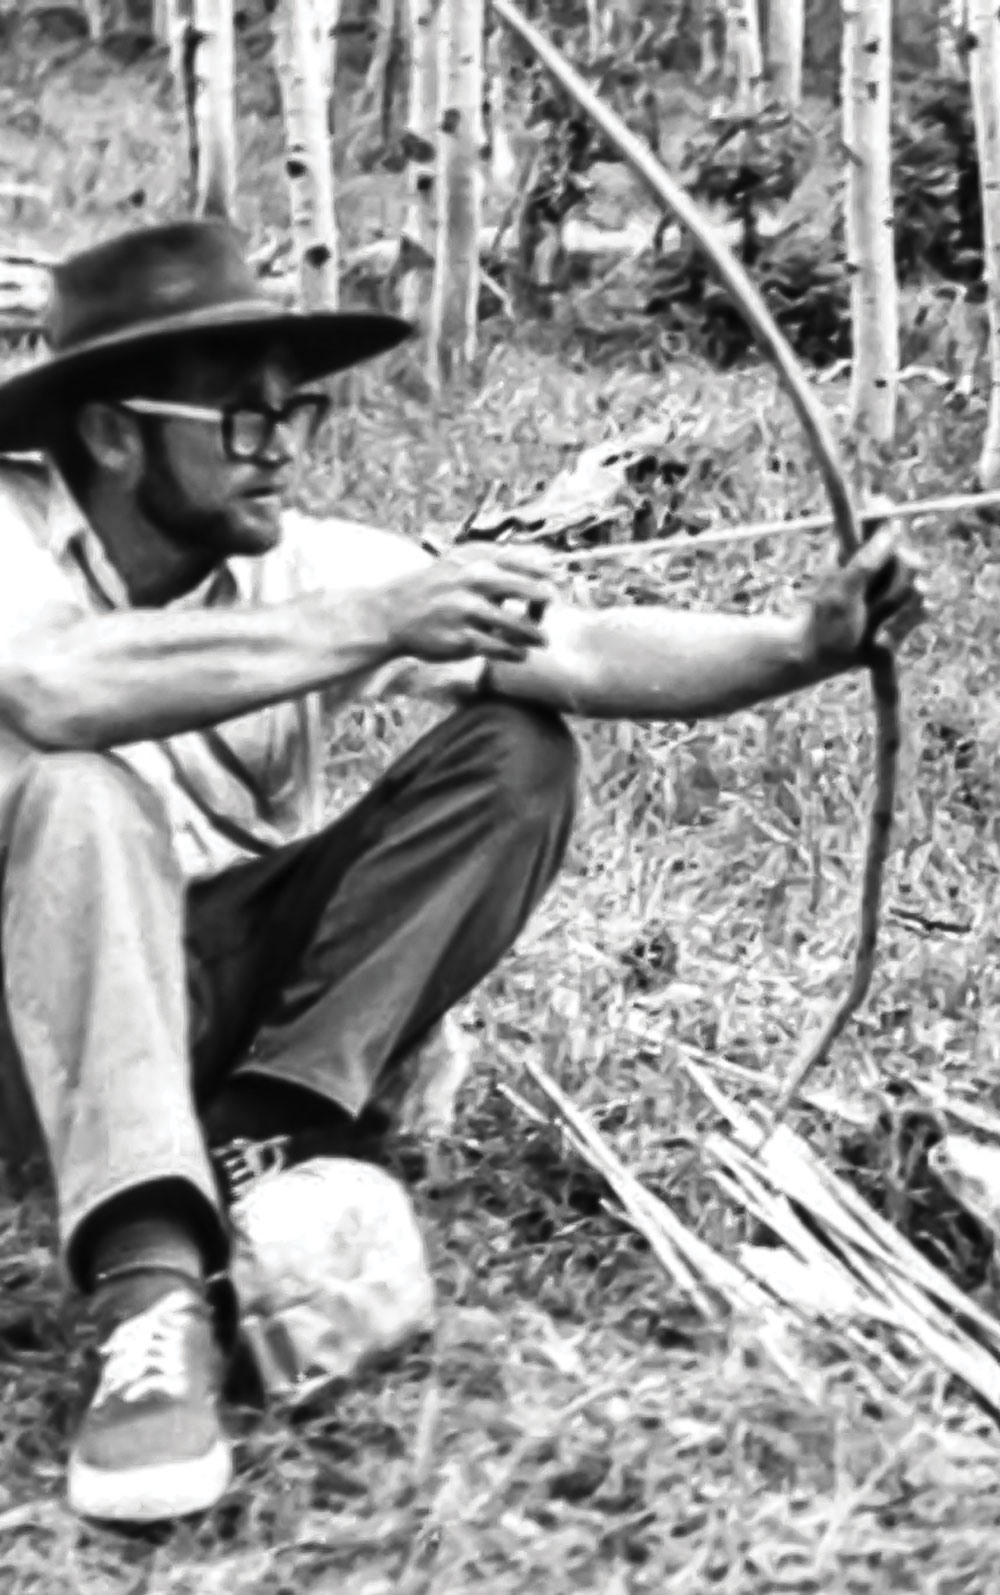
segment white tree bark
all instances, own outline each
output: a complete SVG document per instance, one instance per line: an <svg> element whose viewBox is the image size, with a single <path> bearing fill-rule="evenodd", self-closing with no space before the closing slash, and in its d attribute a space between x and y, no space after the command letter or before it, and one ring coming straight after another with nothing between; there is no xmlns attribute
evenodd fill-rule
<svg viewBox="0 0 1000 1595"><path fill-rule="evenodd" d="M395 36L397 17L397 0L378 0L375 21L375 35L371 57L360 102L359 114L369 114L374 106L381 103L385 95L387 74Z"/></svg>
<svg viewBox="0 0 1000 1595"><path fill-rule="evenodd" d="M335 19L331 17L331 6L318 0L279 0L272 15L276 67L282 98L286 147L285 164L289 185L291 226L302 307L308 310L330 309L338 303L339 253L334 200L332 145L329 130L330 42Z"/></svg>
<svg viewBox="0 0 1000 1595"><path fill-rule="evenodd" d="M760 108L763 73L763 65L758 0L726 0L726 74L734 84L735 108L746 113L752 113Z"/></svg>
<svg viewBox="0 0 1000 1595"><path fill-rule="evenodd" d="M168 54L168 68L171 80L177 90L183 92L184 68L184 42L188 24L189 0L154 0L151 18L153 36L159 45L166 47Z"/></svg>
<svg viewBox="0 0 1000 1595"><path fill-rule="evenodd" d="M602 42L603 26L602 8L599 0L586 0L587 28L587 51L589 60L594 61L599 54Z"/></svg>
<svg viewBox="0 0 1000 1595"><path fill-rule="evenodd" d="M965 71L965 48L969 33L969 11L968 0L938 0L937 41L938 69L942 74L955 77L963 76Z"/></svg>
<svg viewBox="0 0 1000 1595"><path fill-rule="evenodd" d="M439 24L438 57L439 104L437 160L438 207L428 372L434 389L474 360L477 348L480 269L478 243L483 204L482 144L484 0L443 0Z"/></svg>
<svg viewBox="0 0 1000 1595"><path fill-rule="evenodd" d="M847 265L851 283L853 358L849 405L851 424L874 441L889 443L894 436L899 366L898 295L895 267L891 175L891 0L843 0L843 138L846 174L844 188Z"/></svg>
<svg viewBox="0 0 1000 1595"><path fill-rule="evenodd" d="M510 192L516 180L516 162L507 124L502 29L488 18L485 43L486 89L485 103L488 119L489 168L493 189Z"/></svg>
<svg viewBox="0 0 1000 1595"><path fill-rule="evenodd" d="M1000 481L1000 8L996 0L969 0L969 68L978 148L984 235L984 274L986 283L989 334L990 398L987 426L978 471L981 487L995 487Z"/></svg>
<svg viewBox="0 0 1000 1595"><path fill-rule="evenodd" d="M171 32L171 25L173 17L177 10L177 0L153 0L150 17L152 35L156 42L164 45L168 44Z"/></svg>
<svg viewBox="0 0 1000 1595"><path fill-rule="evenodd" d="M437 175L436 171L438 84L438 54L441 0L407 0L406 22L410 38L410 74L405 139L409 195L405 231L428 256L435 256L437 226ZM431 280L426 272L416 269L405 273L401 283L400 296L403 316L422 323L429 314Z"/></svg>
<svg viewBox="0 0 1000 1595"><path fill-rule="evenodd" d="M768 52L771 81L775 97L794 109L801 105L802 93L805 10L804 0L771 0L768 21Z"/></svg>
<svg viewBox="0 0 1000 1595"><path fill-rule="evenodd" d="M696 79L699 84L704 84L721 73L723 63L718 41L720 32L724 30L723 0L699 0L700 12L698 19L700 55L700 64Z"/></svg>
<svg viewBox="0 0 1000 1595"><path fill-rule="evenodd" d="M92 43L100 44L104 36L104 21L102 0L83 0L83 9L86 20L89 37Z"/></svg>
<svg viewBox="0 0 1000 1595"><path fill-rule="evenodd" d="M237 170L235 115L233 0L194 0L183 46L185 88L191 131L195 214L234 217L236 212Z"/></svg>
<svg viewBox="0 0 1000 1595"><path fill-rule="evenodd" d="M333 127L334 95L337 61L337 29L340 18L340 0L315 0L317 8L317 26L319 30L322 59L323 78L328 105L328 126Z"/></svg>

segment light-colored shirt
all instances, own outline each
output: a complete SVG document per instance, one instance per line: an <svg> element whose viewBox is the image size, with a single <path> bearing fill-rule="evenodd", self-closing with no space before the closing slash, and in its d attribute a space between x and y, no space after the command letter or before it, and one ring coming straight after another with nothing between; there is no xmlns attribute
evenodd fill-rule
<svg viewBox="0 0 1000 1595"><path fill-rule="evenodd" d="M352 702L402 693L446 701L473 694L483 673L481 659L437 667L406 658L375 671L356 672L323 690L249 713L210 730L125 745L115 750L157 793L166 810L181 867L188 880L208 876L316 831L329 817L323 772L328 748L336 736L336 713ZM59 478L36 460L0 460L0 629L8 638L29 632L40 617L61 611L67 619L128 607L129 599L96 534ZM200 606L275 603L308 593L375 585L419 569L425 558L406 537L339 519L319 519L288 511L278 547L260 557L232 559L199 588L168 607L180 610ZM20 760L3 756L4 739L10 749L15 733L0 726L0 791Z"/></svg>

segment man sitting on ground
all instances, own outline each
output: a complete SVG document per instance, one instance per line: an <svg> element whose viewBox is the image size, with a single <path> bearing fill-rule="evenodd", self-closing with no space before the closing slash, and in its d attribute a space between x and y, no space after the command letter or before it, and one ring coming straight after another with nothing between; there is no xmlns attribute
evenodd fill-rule
<svg viewBox="0 0 1000 1595"><path fill-rule="evenodd" d="M92 1300L104 1337L103 1371L69 1458L69 1501L84 1516L134 1522L207 1509L228 1487L232 1456L219 1411L221 1359L203 1282L226 1264L227 1230L210 1148L355 1121L402 1057L505 955L558 870L572 825L577 757L562 714L658 721L725 715L859 667L874 636L914 595L911 571L884 530L796 617L683 614L649 605L588 611L559 602L543 552L469 546L434 559L402 535L286 513L287 474L325 407L318 380L390 348L410 329L388 315L286 312L263 296L228 226L200 220L141 229L68 259L54 271L49 357L0 387L0 520L5 571L0 600L0 848L4 1017L12 1043L2 1082L9 1103L29 1104L53 1171L67 1274ZM453 698L455 711L407 751L348 813L332 820L323 812L321 693L327 707L402 688Z"/></svg>

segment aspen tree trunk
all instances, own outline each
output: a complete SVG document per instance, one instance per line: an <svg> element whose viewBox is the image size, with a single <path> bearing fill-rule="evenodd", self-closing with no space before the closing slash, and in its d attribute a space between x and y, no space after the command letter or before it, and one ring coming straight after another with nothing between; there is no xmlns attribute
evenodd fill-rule
<svg viewBox="0 0 1000 1595"><path fill-rule="evenodd" d="M334 181L329 119L331 9L315 0L280 0L272 15L276 67L282 98L286 147L285 166L289 184L291 230L298 271L301 306L308 310L335 308L338 301L339 255L334 200Z"/></svg>
<svg viewBox="0 0 1000 1595"><path fill-rule="evenodd" d="M154 39L158 44L167 45L170 37L172 14L176 9L176 0L153 0L151 8L151 32Z"/></svg>
<svg viewBox="0 0 1000 1595"><path fill-rule="evenodd" d="M386 81L397 28L397 0L378 0L378 4L375 22L375 35L372 53L360 101L360 114L368 114L375 105L382 103L386 90Z"/></svg>
<svg viewBox="0 0 1000 1595"><path fill-rule="evenodd" d="M938 0L937 41L938 70L944 75L955 77L963 76L965 72L965 49L969 33L968 0Z"/></svg>
<svg viewBox="0 0 1000 1595"><path fill-rule="evenodd" d="M337 29L340 18L340 0L315 0L317 11L317 26L320 34L323 78L328 106L328 127L332 131L334 123L335 102L334 95L337 60Z"/></svg>
<svg viewBox="0 0 1000 1595"><path fill-rule="evenodd" d="M735 108L751 114L760 108L763 69L758 0L726 0L726 48L727 74L735 83Z"/></svg>
<svg viewBox="0 0 1000 1595"><path fill-rule="evenodd" d="M981 487L995 487L1000 480L1000 6L996 0L969 0L969 68L978 148L984 236L984 273L987 290L990 374L990 400L987 427L978 469Z"/></svg>
<svg viewBox="0 0 1000 1595"><path fill-rule="evenodd" d="M894 255L890 107L891 77L891 0L843 0L843 140L846 158L845 207L847 265L851 284L853 357L849 408L851 423L875 442L890 442L894 436L899 362L898 295Z"/></svg>
<svg viewBox="0 0 1000 1595"><path fill-rule="evenodd" d="M805 12L804 0L771 0L768 21L768 52L771 80L775 97L791 108L796 108L801 105L803 66Z"/></svg>
<svg viewBox="0 0 1000 1595"><path fill-rule="evenodd" d="M196 214L234 218L236 210L237 173L235 117L233 0L193 0L191 15L184 32L182 73L191 141L193 207Z"/></svg>
<svg viewBox="0 0 1000 1595"><path fill-rule="evenodd" d="M719 34L725 22L721 8L722 0L700 0L699 30L700 64L696 79L699 84L705 83L720 74L722 67L722 59L719 47Z"/></svg>
<svg viewBox="0 0 1000 1595"><path fill-rule="evenodd" d="M435 389L475 358L478 337L479 241L483 204L482 144L484 0L443 0L438 38L438 125L437 174L438 206L428 374Z"/></svg>
<svg viewBox="0 0 1000 1595"><path fill-rule="evenodd" d="M104 24L102 0L83 0L83 9L86 19L88 34L92 43L100 44L104 36Z"/></svg>
<svg viewBox="0 0 1000 1595"><path fill-rule="evenodd" d="M190 6L183 0L155 0L152 12L152 32L157 43L167 48L168 56L168 69L171 80L177 89L183 91L184 69L184 40L188 23L186 13ZM182 12L182 3L186 6Z"/></svg>
<svg viewBox="0 0 1000 1595"><path fill-rule="evenodd" d="M487 19L485 45L485 89L484 104L490 175L495 189L510 192L516 178L516 163L507 125L502 30L489 13Z"/></svg>
<svg viewBox="0 0 1000 1595"><path fill-rule="evenodd" d="M603 40L604 23L601 0L586 0L587 28L587 40L588 58L592 63L600 53Z"/></svg>
<svg viewBox="0 0 1000 1595"><path fill-rule="evenodd" d="M410 80L404 146L407 154L409 198L405 229L427 256L434 257L437 226L437 187L436 154L438 131L438 51L442 0L407 0L410 43ZM415 268L405 274L401 283L401 308L403 316L421 323L429 313L431 280L427 272Z"/></svg>

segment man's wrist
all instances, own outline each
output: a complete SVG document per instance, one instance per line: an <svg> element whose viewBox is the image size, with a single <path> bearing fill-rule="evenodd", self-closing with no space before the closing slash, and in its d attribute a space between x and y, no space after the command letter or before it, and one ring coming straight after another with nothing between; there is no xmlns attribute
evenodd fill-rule
<svg viewBox="0 0 1000 1595"><path fill-rule="evenodd" d="M392 609L382 588L335 593L323 592L315 595L316 605L311 617L319 633L320 644L326 655L344 655L346 669L376 669L397 659L400 655Z"/></svg>
<svg viewBox="0 0 1000 1595"><path fill-rule="evenodd" d="M799 687L807 688L838 676L853 668L857 662L839 649L821 646L813 611L807 608L787 622L786 647L790 670Z"/></svg>

